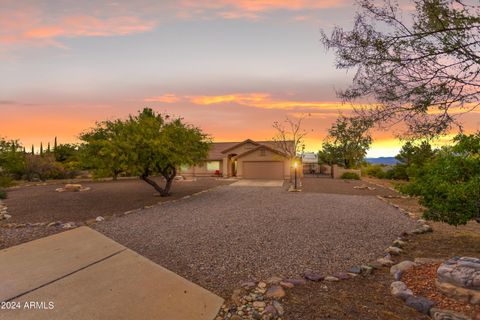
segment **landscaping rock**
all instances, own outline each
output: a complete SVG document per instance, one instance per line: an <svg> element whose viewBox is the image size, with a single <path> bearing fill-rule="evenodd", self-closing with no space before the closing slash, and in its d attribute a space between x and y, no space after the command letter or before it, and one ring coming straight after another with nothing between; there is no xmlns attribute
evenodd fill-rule
<svg viewBox="0 0 480 320"><path fill-rule="evenodd" d="M340 280L339 278L332 276L328 276L324 278L325 281L334 282L336 282Z"/></svg>
<svg viewBox="0 0 480 320"><path fill-rule="evenodd" d="M403 273L400 271L396 271L393 275L394 280L396 281L400 281L402 277Z"/></svg>
<svg viewBox="0 0 480 320"><path fill-rule="evenodd" d="M409 297L413 295L413 292L409 289L408 288L404 282L398 281L396 281L391 284L391 294L396 297L405 300Z"/></svg>
<svg viewBox="0 0 480 320"><path fill-rule="evenodd" d="M65 223L60 226L64 229L68 229L75 228L76 226L74 222L67 222L69 223Z"/></svg>
<svg viewBox="0 0 480 320"><path fill-rule="evenodd" d="M302 285L306 284L306 281L303 279L287 279L283 282L287 282L293 284L295 286Z"/></svg>
<svg viewBox="0 0 480 320"><path fill-rule="evenodd" d="M324 276L320 274L311 272L305 272L304 274L304 278L308 280L316 282L321 281L324 279Z"/></svg>
<svg viewBox="0 0 480 320"><path fill-rule="evenodd" d="M282 278L277 276L275 276L268 278L266 281L266 283L271 284L277 284L281 282L282 280Z"/></svg>
<svg viewBox="0 0 480 320"><path fill-rule="evenodd" d="M266 304L264 301L254 301L252 305L253 305L253 307L258 309L259 308L265 308Z"/></svg>
<svg viewBox="0 0 480 320"><path fill-rule="evenodd" d="M471 320L471 318L459 313L449 310L442 309L436 308L431 308L430 311L430 315L433 320Z"/></svg>
<svg viewBox="0 0 480 320"><path fill-rule="evenodd" d="M276 308L272 305L267 305L269 306L265 307L263 314L265 315L269 315L273 317L277 316L277 312Z"/></svg>
<svg viewBox="0 0 480 320"><path fill-rule="evenodd" d="M281 281L283 282L280 282L280 285L285 288L293 288L294 286L294 284L290 282L285 281Z"/></svg>
<svg viewBox="0 0 480 320"><path fill-rule="evenodd" d="M96 222L101 222L105 220L105 218L101 216L97 216L99 217L96 217L95 221L96 219Z"/></svg>
<svg viewBox="0 0 480 320"><path fill-rule="evenodd" d="M459 287L455 285L448 283L442 283L437 280L435 283L437 288L446 296L460 301L477 305L480 305L480 290L476 290Z"/></svg>
<svg viewBox="0 0 480 320"><path fill-rule="evenodd" d="M410 295L405 301L405 304L410 307L413 308L419 312L428 315L430 310L435 304L435 302L423 297Z"/></svg>
<svg viewBox="0 0 480 320"><path fill-rule="evenodd" d="M391 246L389 247L384 251L392 255L398 255L404 251L398 247Z"/></svg>
<svg viewBox="0 0 480 320"><path fill-rule="evenodd" d="M402 248L406 245L406 242L399 239L398 239L394 241L392 245L393 247L397 247Z"/></svg>
<svg viewBox="0 0 480 320"><path fill-rule="evenodd" d="M242 304L242 298L246 292L245 291L244 289L238 288L240 289L235 289L232 294L231 298L232 302L238 306Z"/></svg>
<svg viewBox="0 0 480 320"><path fill-rule="evenodd" d="M348 271L350 273L356 274L360 274L362 271L361 267L359 266L355 266L351 267Z"/></svg>
<svg viewBox="0 0 480 320"><path fill-rule="evenodd" d="M3 219L6 219L4 220L9 219L12 217L12 216L8 214L4 213L3 215Z"/></svg>
<svg viewBox="0 0 480 320"><path fill-rule="evenodd" d="M394 275L399 272L401 274L407 270L417 265L416 263L408 260L406 260L392 266L390 269L390 274L393 275Z"/></svg>
<svg viewBox="0 0 480 320"><path fill-rule="evenodd" d="M423 234L428 232L432 232L433 230L431 226L426 224L423 225L415 229L410 233L415 234Z"/></svg>
<svg viewBox="0 0 480 320"><path fill-rule="evenodd" d="M476 258L468 257L455 257L441 264L437 271L437 278L439 282L449 283L460 287L477 290L480 290L480 259Z"/></svg>
<svg viewBox="0 0 480 320"><path fill-rule="evenodd" d="M267 287L267 284L264 282L259 282L257 286L259 286L257 287L263 289Z"/></svg>
<svg viewBox="0 0 480 320"><path fill-rule="evenodd" d="M351 276L344 272L337 272L339 273L334 273L336 274L332 275L340 280L346 280L351 278Z"/></svg>
<svg viewBox="0 0 480 320"><path fill-rule="evenodd" d="M282 304L277 301L273 301L272 304L273 306L276 310L279 316L283 316L284 314L284 309L282 305Z"/></svg>
<svg viewBox="0 0 480 320"><path fill-rule="evenodd" d="M268 298L279 299L283 298L286 294L284 290L281 286L276 285L271 287L270 287L265 294L266 297Z"/></svg>
<svg viewBox="0 0 480 320"><path fill-rule="evenodd" d="M383 266L391 266L395 263L389 258L385 257L384 258L380 258L376 260L377 262Z"/></svg>
<svg viewBox="0 0 480 320"><path fill-rule="evenodd" d="M360 265L361 272L362 274L367 275L371 274L373 271L373 267L366 265L362 265L361 267Z"/></svg>

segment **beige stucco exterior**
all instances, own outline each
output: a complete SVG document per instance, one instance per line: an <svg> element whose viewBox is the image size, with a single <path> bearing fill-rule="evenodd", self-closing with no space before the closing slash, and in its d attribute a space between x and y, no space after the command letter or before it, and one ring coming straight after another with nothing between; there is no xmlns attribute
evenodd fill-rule
<svg viewBox="0 0 480 320"><path fill-rule="evenodd" d="M212 163L217 163L218 165L218 170L220 174L221 175L223 171L223 161L215 160L211 161L204 161L199 164L195 166L187 166L179 168L179 174L184 176L187 177L207 177L216 176L216 169L212 170L209 170L209 163L214 164Z"/></svg>
<svg viewBox="0 0 480 320"><path fill-rule="evenodd" d="M225 178L231 177L244 178L244 171L248 169L247 178L260 178L290 179L292 163L285 154L275 148L273 142L257 142L250 140L236 143L214 145L215 152L211 152L210 158L214 157L218 158L203 162L199 165L192 167L183 167L179 169L179 174L188 177L215 176L215 170L209 170L207 163L212 167L212 163L218 163L218 173ZM218 147L225 148L219 151Z"/></svg>

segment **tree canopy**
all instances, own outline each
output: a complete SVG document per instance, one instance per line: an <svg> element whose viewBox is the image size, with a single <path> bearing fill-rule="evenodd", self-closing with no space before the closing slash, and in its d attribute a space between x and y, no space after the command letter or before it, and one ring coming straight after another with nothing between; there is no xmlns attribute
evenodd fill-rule
<svg viewBox="0 0 480 320"><path fill-rule="evenodd" d="M206 159L210 145L210 139L199 128L186 124L179 118L173 119L169 116L155 113L152 109L145 108L137 115L131 116L126 120L109 121L98 123L97 127L81 136L81 138L85 143L84 147L93 158L89 164L93 167L104 171L111 164L110 171L121 170L132 175L136 175L156 189L163 196L168 195L178 167L182 165L193 165ZM165 184L162 188L151 176L161 174L165 180Z"/></svg>
<svg viewBox="0 0 480 320"><path fill-rule="evenodd" d="M424 215L428 219L444 222L455 225L464 224L473 218L480 222L480 132L470 135L460 134L455 137L453 145L444 147L437 152L434 157L429 160L417 170L409 172L410 183L401 187L402 191L412 195L421 196L421 202L427 209Z"/></svg>
<svg viewBox="0 0 480 320"><path fill-rule="evenodd" d="M359 118L349 118L341 115L328 131L328 135L322 146L322 148L319 152L319 161L332 165L333 164L338 164L348 168L358 167L365 157L372 141L369 131L371 124L370 122L366 122Z"/></svg>
<svg viewBox="0 0 480 320"><path fill-rule="evenodd" d="M322 41L327 48L334 50L336 57L336 67L343 69L354 69L356 73L349 88L338 93L342 99L349 102L374 100L376 106L357 109L359 114L378 123L389 123L401 121L407 124L407 134L415 137L434 136L446 132L453 126L462 126L456 118L459 114L476 109L480 103L480 6L478 1L436 0L412 0L415 10L411 15L404 15L399 5L392 0L375 1L371 0L358 0L360 9L356 16L353 30L347 31L337 26L329 36L322 31Z"/></svg>

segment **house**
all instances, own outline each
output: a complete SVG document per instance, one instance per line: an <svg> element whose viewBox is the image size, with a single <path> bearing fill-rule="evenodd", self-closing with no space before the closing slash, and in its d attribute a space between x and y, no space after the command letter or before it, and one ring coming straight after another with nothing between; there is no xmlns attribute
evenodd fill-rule
<svg viewBox="0 0 480 320"><path fill-rule="evenodd" d="M179 168L179 175L187 177L215 176L245 178L248 179L289 179L292 166L292 163L287 154L281 150L276 142L272 141L255 141L248 139L241 142L221 142L213 143L206 160L195 166L183 166ZM293 142L287 144L293 147Z"/></svg>

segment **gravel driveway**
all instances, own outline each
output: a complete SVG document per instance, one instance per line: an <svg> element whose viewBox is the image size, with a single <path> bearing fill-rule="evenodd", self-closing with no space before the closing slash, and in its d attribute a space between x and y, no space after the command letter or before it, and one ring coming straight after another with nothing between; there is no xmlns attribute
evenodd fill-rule
<svg viewBox="0 0 480 320"><path fill-rule="evenodd" d="M413 228L416 224L396 210L374 197L313 193L289 193L280 188L242 187L221 186L202 194L178 201L166 203L140 213L100 223L95 228L115 240L173 271L225 297L242 282L254 278L264 279L272 275L297 276L308 269L324 273L341 271L353 265L367 262L379 256L388 245L402 232Z"/></svg>

